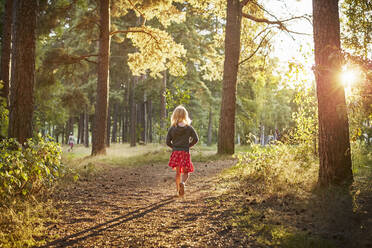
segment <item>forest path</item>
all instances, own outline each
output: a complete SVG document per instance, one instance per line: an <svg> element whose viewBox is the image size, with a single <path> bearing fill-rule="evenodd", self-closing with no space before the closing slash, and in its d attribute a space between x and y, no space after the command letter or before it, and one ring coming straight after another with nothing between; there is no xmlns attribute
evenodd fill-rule
<svg viewBox="0 0 372 248"><path fill-rule="evenodd" d="M234 238L234 235L224 222L224 217L229 213L210 203L214 199L213 192L219 173L224 169L230 167L234 164L233 160L194 163L195 169L186 185L185 196L181 198L176 196L174 179L175 173L165 164L151 164L129 168L118 168L101 165L103 168L102 173L88 181L81 181L62 192L61 205L57 207L63 211L62 221L57 224L51 224L48 228L50 242L44 247L233 247L243 247L247 247L247 240L243 237Z"/></svg>

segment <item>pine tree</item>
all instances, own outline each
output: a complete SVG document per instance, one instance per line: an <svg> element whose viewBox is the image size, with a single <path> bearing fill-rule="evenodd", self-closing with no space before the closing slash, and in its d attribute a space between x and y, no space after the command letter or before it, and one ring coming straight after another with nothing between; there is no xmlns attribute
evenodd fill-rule
<svg viewBox="0 0 372 248"><path fill-rule="evenodd" d="M34 92L35 70L35 35L37 15L37 1L18 0L13 3L15 5L13 37L12 59L11 72L11 78L12 82L11 89L9 125L9 136L17 139L22 144L33 135L32 127L32 123L34 108Z"/></svg>
<svg viewBox="0 0 372 248"><path fill-rule="evenodd" d="M320 186L324 186L345 184L350 184L353 178L351 166L351 157L348 120L344 89L337 76L341 70L340 31L340 26L338 8L338 0L313 0L314 45L315 49L315 75L317 86L318 111L319 127L319 160L320 164L318 181Z"/></svg>

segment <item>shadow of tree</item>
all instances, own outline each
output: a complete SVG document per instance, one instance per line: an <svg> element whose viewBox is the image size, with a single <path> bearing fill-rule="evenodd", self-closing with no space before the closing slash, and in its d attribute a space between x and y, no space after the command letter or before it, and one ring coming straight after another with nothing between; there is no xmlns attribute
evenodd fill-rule
<svg viewBox="0 0 372 248"><path fill-rule="evenodd" d="M47 247L65 247L70 246L91 237L97 236L99 234L104 231L118 226L124 223L144 216L149 213L154 211L162 207L175 201L176 197L169 197L156 203L151 204L147 206L137 209L126 214L89 228L76 233L50 242L43 246L40 246L40 248Z"/></svg>

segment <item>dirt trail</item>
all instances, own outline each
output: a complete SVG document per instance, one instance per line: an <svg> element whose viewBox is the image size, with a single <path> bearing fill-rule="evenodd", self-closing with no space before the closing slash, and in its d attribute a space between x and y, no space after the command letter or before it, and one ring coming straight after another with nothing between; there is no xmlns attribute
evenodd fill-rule
<svg viewBox="0 0 372 248"><path fill-rule="evenodd" d="M210 201L214 199L213 193L218 175L222 170L233 165L235 161L216 161L218 162L194 163L196 169L187 182L185 198L176 197L174 178L175 173L165 164L151 164L133 168L113 168L104 166L104 172L95 178L88 181L80 182L60 194L63 203L59 206L63 211L62 223L49 225L49 237L55 237L44 247L230 247L247 247L247 240L243 237L236 237L226 225L223 216L230 214L219 207L213 207Z"/></svg>

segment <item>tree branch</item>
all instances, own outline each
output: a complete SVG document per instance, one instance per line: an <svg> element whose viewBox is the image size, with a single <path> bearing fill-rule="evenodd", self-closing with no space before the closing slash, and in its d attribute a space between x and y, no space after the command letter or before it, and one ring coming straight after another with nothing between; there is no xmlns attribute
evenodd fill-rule
<svg viewBox="0 0 372 248"><path fill-rule="evenodd" d="M119 30L110 32L110 35L113 35L121 33L131 33L129 32L138 33L144 33L150 36L152 40L153 39L154 39L157 46L159 50L162 50L159 45L159 42L157 38L151 33L147 31L142 29L137 29L139 30Z"/></svg>
<svg viewBox="0 0 372 248"><path fill-rule="evenodd" d="M312 22L310 18L312 16L304 14L305 15L293 17L288 19L282 20L280 21L283 22L284 22L296 19L303 19L307 20L312 26ZM256 2L253 2L253 4L254 4L259 8L272 17L276 20L279 21L279 19L274 15L267 10L261 5Z"/></svg>
<svg viewBox="0 0 372 248"><path fill-rule="evenodd" d="M128 0L131 5L132 5L133 9L135 9L140 15L141 17L142 15L143 20L141 26L144 26L146 22L146 18L144 14L135 6L131 0Z"/></svg>
<svg viewBox="0 0 372 248"><path fill-rule="evenodd" d="M300 17L294 17L284 20L281 21L279 20L274 21L266 19L267 18L260 18L246 13L242 13L242 16L253 21L262 23L266 23L270 25L278 25L279 30L283 30L289 33L292 33L302 35L310 35L312 34L303 33L290 30L285 26L283 22L286 22L292 20L302 18Z"/></svg>
<svg viewBox="0 0 372 248"><path fill-rule="evenodd" d="M242 8L246 5L247 5L249 1L252 1L250 0L242 0L240 4L241 8Z"/></svg>
<svg viewBox="0 0 372 248"><path fill-rule="evenodd" d="M268 32L267 32L263 38L261 40L259 44L253 53L252 53L245 59L239 62L238 65L239 65L247 61L253 57L258 51L261 47L265 39L271 31L270 31Z"/></svg>

